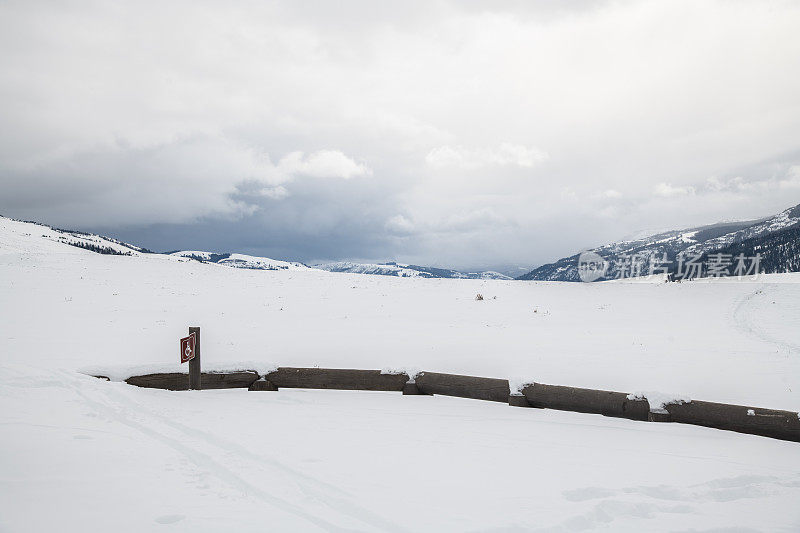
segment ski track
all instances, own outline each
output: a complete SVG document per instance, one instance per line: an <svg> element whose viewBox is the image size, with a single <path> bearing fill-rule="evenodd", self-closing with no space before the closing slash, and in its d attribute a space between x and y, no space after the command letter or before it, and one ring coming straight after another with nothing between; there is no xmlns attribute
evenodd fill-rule
<svg viewBox="0 0 800 533"><path fill-rule="evenodd" d="M774 338L765 332L757 325L753 319L755 313L749 309L758 296L765 297L778 292L779 285L765 285L740 299L733 311L732 315L734 324L738 330L755 337L760 340L770 343L790 352L800 353L800 344L791 343Z"/></svg>
<svg viewBox="0 0 800 533"><path fill-rule="evenodd" d="M347 516L378 530L402 532L407 530L372 512L331 493L343 491L277 462L254 454L240 445L173 421L130 399L124 393L111 389L99 393L104 396L103 401L94 400L85 393L80 383L75 383L75 376L62 371L71 389L88 404L99 411L107 413L111 418L177 451L198 467L211 473L219 479L244 494L255 496L263 502L295 515L327 531L359 531L338 526L321 518L310 514L286 500L268 492L246 480L233 470L206 453L186 443L198 440L215 448L214 457L225 457L227 452L236 451L238 459L245 458L263 468L267 467L278 471L305 495L323 504L334 512ZM182 439L174 438L154 428L158 425L165 426L180 433ZM134 421L134 417L147 417L147 423ZM269 475L262 473L265 479L274 479L275 475ZM246 470L256 472L257 467Z"/></svg>

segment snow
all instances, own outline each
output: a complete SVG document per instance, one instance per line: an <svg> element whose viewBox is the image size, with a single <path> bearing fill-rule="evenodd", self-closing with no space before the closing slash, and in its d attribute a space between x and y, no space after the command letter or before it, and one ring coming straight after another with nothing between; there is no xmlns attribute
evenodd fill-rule
<svg viewBox="0 0 800 533"><path fill-rule="evenodd" d="M689 255L706 252L727 246L734 242L739 242L746 239L763 235L767 233L776 232L794 225L800 223L800 210L795 206L765 220L737 231L691 246L683 252Z"/></svg>
<svg viewBox="0 0 800 533"><path fill-rule="evenodd" d="M463 272L447 269L432 269L428 270L422 267L399 263L357 263L346 261L316 264L312 268L333 272L391 276L421 278L442 278L511 280L509 276L494 271L472 272Z"/></svg>
<svg viewBox="0 0 800 533"><path fill-rule="evenodd" d="M135 246L111 239L81 232L75 232L55 229L45 225L19 221L0 216L0 250L6 253L17 252L24 252L28 250L26 243L34 240L38 249L46 250L50 253L68 253L69 249L62 245L67 244L72 247L85 246L94 246L113 250L118 253L136 256L140 255L141 249Z"/></svg>
<svg viewBox="0 0 800 533"><path fill-rule="evenodd" d="M212 252L200 251L178 251L173 253L170 255L188 258L197 258L205 260L211 260Z"/></svg>
<svg viewBox="0 0 800 533"><path fill-rule="evenodd" d="M218 264L237 268L269 270L307 270L310 268L301 263L276 260L268 258L235 253L228 257L219 261Z"/></svg>
<svg viewBox="0 0 800 533"><path fill-rule="evenodd" d="M381 374L397 375L398 374L405 374L409 376L409 383L414 383L417 375L423 370L417 367L385 367L381 369Z"/></svg>
<svg viewBox="0 0 800 533"><path fill-rule="evenodd" d="M382 275L404 277L411 277L415 278L422 277L430 277L425 274L417 270L407 268L406 265L391 263L384 264L366 263L340 262L315 264L313 267L319 269L331 272L344 273Z"/></svg>
<svg viewBox="0 0 800 533"><path fill-rule="evenodd" d="M309 531L347 529L366 531L684 531L688 530L795 531L800 528L800 444L688 425L647 423L576 413L510 407L495 402L377 392L284 390L276 392L229 390L175 392L140 388L93 378L79 372L101 368L120 380L137 365L177 367L178 341L190 326L201 326L203 368L231 368L240 364L378 369L418 369L619 391L681 391L693 399L797 411L800 404L800 275L766 275L756 281L712 280L701 283L573 283L373 277L308 270L255 270L223 268L159 254L101 255L60 243L41 227L0 218L0 531ZM476 303L475 293L499 297Z"/></svg>
<svg viewBox="0 0 800 533"><path fill-rule="evenodd" d="M526 386L533 383L533 380L528 378L514 377L508 377L510 393L513 395L521 395L524 388Z"/></svg>
<svg viewBox="0 0 800 533"><path fill-rule="evenodd" d="M107 377L112 381L124 381L131 377L157 373L175 373L188 374L189 370L188 362L183 364L176 363L155 363L135 365L91 365L78 368L77 372L90 376L100 376ZM247 371L254 371L261 375L269 373L277 369L277 364L261 361L251 361L234 363L224 362L215 362L209 363L202 361L202 371L209 373L221 373Z"/></svg>
<svg viewBox="0 0 800 533"><path fill-rule="evenodd" d="M626 397L630 400L647 400L650 408L650 412L654 413L667 414L666 405L691 403L691 398L685 395L670 393L666 393L655 391L648 391L646 392L639 392L631 393Z"/></svg>
<svg viewBox="0 0 800 533"><path fill-rule="evenodd" d="M628 277L606 280L605 280L600 283L663 283L667 282L667 274L663 273L647 275L632 277Z"/></svg>

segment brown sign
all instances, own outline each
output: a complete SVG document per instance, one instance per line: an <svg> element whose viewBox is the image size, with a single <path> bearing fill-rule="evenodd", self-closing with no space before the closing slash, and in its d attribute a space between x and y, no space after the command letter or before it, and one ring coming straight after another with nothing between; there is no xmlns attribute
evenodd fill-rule
<svg viewBox="0 0 800 533"><path fill-rule="evenodd" d="M180 362L185 363L189 361L195 357L196 335L193 333L187 337L180 339Z"/></svg>

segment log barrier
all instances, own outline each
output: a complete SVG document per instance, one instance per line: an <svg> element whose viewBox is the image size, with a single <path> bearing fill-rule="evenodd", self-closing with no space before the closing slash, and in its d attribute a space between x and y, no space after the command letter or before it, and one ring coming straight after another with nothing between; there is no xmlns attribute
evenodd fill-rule
<svg viewBox="0 0 800 533"><path fill-rule="evenodd" d="M386 373L376 370L281 367L262 376L257 371L219 372L202 373L202 389L246 388L252 391L276 391L282 388L357 390L401 392L405 395L442 395L506 403L512 406L542 408L596 414L640 421L683 423L791 441L800 442L800 419L796 412L693 400L668 404L653 410L646 398L636 398L621 392L532 383L525 386L518 392L510 391L509 380L430 372L421 372L412 377L405 373ZM127 378L126 383L141 387L181 391L190 389L189 373L155 373ZM106 376L94 376L107 380Z"/></svg>
<svg viewBox="0 0 800 533"><path fill-rule="evenodd" d="M177 391L190 390L190 373L155 373L138 376L134 376L125 380L126 383L141 387L163 389ZM241 371L222 373L210 372L201 374L202 389L247 388L260 378L256 371Z"/></svg>

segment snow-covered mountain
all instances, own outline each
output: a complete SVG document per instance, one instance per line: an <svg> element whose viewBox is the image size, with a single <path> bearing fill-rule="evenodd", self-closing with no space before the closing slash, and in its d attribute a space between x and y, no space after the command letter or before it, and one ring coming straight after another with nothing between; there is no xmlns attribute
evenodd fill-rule
<svg viewBox="0 0 800 533"><path fill-rule="evenodd" d="M737 241L725 247L716 249L712 252L728 255L732 257L737 257L741 254L745 257L754 257L760 255L759 271L769 274L779 273L800 272L800 223L791 226L772 232L751 237L741 241Z"/></svg>
<svg viewBox="0 0 800 533"><path fill-rule="evenodd" d="M177 251L175 252L168 252L173 256L182 257L196 260L202 262L217 262L228 257L232 254L226 253L218 253L202 251Z"/></svg>
<svg viewBox="0 0 800 533"><path fill-rule="evenodd" d="M310 266L297 262L291 262L241 254L219 253L200 251L177 251L171 255L238 268L243 268L263 270L298 270L317 269L331 272L421 278L474 279L495 279L508 280L513 278L494 271L474 272L462 272L457 270L401 264L395 262L379 263L359 263L346 261L316 264Z"/></svg>
<svg viewBox="0 0 800 533"><path fill-rule="evenodd" d="M375 264L346 262L334 262L314 265L313 267L332 272L341 272L402 277L440 278L461 279L500 279L504 280L513 279L508 276L494 271L474 272L464 272L448 269L402 264L392 262Z"/></svg>
<svg viewBox="0 0 800 533"><path fill-rule="evenodd" d="M310 268L302 263L285 261L268 258L235 253L217 253L201 251L177 251L170 255L183 257L203 262L216 263L228 267L258 270L307 270Z"/></svg>
<svg viewBox="0 0 800 533"><path fill-rule="evenodd" d="M140 255L144 254L174 258L180 260L193 260L205 263L212 263L234 268L258 270L310 270L315 269L328 271L403 277L465 279L491 279L508 280L513 278L494 271L474 272L462 272L456 270L394 263L368 264L349 262L337 262L309 266L302 263L236 253L222 253L197 250L181 250L159 255L147 249L107 237L80 231L58 229L41 223L15 220L10 218L0 217L8 231L0 234L0 246L12 249L12 242L8 240L8 236L13 234L30 236L36 234L47 240L73 246L102 254L125 255Z"/></svg>
<svg viewBox="0 0 800 533"><path fill-rule="evenodd" d="M775 233L800 224L800 204L764 220L757 221L751 225L713 238L699 242L690 246L686 249L686 253L690 253L694 254L710 252L720 248L726 247L749 239L766 237L769 234Z"/></svg>
<svg viewBox="0 0 800 533"><path fill-rule="evenodd" d="M710 253L716 253L735 244L751 239L758 239L797 226L800 222L800 204L766 219L737 222L727 222L681 230L665 232L648 237L613 243L589 250L609 261L609 267L603 279L619 278L620 258L637 255L641 257L662 259L666 257L668 261L674 263L679 253L687 256L706 256ZM580 281L578 270L579 253L551 263L543 265L516 279L523 280L571 281ZM786 268L777 267L774 272L785 272Z"/></svg>
<svg viewBox="0 0 800 533"><path fill-rule="evenodd" d="M609 267L603 279L619 278L622 257L665 258L674 265L679 254L706 258L711 254L721 253L750 256L759 253L764 259L762 271L770 273L792 272L800 270L800 232L794 230L800 227L800 204L769 218L752 221L728 222L674 231L608 244L591 250L609 261ZM509 280L510 276L494 271L464 272L452 269L429 267L394 262L380 263L334 262L309 266L302 263L236 253L221 253L193 250L156 254L147 249L112 238L80 231L59 229L41 223L21 221L0 217L2 224L10 230L0 235L0 245L11 250L16 245L8 239L10 234L33 235L52 242L64 244L102 254L137 256L144 255L165 257L183 261L192 260L234 268L258 270L322 270L330 272L418 278ZM578 273L579 253L545 265L516 278L521 280L580 281Z"/></svg>
<svg viewBox="0 0 800 533"><path fill-rule="evenodd" d="M80 231L59 229L40 223L28 221L20 221L0 216L0 248L10 251L25 251L25 246L21 243L29 241L24 237L38 237L44 240L76 247L103 254L114 255L126 255L131 256L151 253L149 250L108 237L101 236Z"/></svg>

